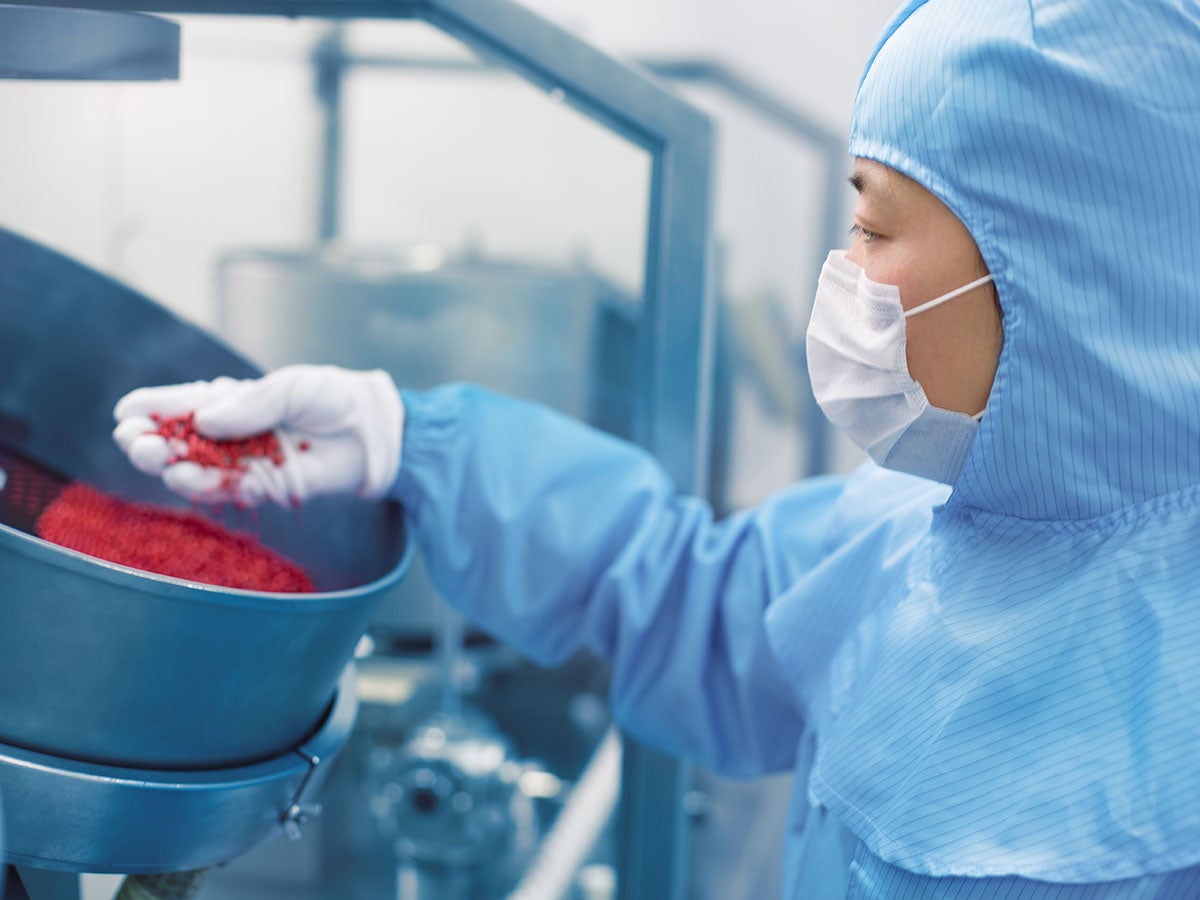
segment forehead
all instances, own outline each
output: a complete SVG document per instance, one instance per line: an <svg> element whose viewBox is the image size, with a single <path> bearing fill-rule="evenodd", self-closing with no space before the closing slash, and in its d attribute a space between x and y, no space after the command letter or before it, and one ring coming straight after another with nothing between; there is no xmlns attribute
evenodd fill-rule
<svg viewBox="0 0 1200 900"><path fill-rule="evenodd" d="M899 182L909 180L893 169L871 160L857 158L854 162L853 171L849 179L851 184L859 194L866 198L892 198L902 186Z"/></svg>
<svg viewBox="0 0 1200 900"><path fill-rule="evenodd" d="M856 157L850 182L859 194L862 202L871 207L919 206L935 198L917 182L894 169L872 160Z"/></svg>

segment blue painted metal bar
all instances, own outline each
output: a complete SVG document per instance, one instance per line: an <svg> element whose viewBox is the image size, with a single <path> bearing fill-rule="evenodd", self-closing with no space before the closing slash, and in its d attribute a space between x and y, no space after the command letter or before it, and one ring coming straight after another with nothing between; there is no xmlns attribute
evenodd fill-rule
<svg viewBox="0 0 1200 900"><path fill-rule="evenodd" d="M481 51L487 59L495 55L517 71L654 155L642 321L639 331L639 393L634 430L634 438L657 457L682 491L704 493L707 481L712 309L708 271L711 230L712 127L708 119L651 78L618 62L522 8L506 2L467 0L437 0L426 19Z"/></svg>
<svg viewBox="0 0 1200 900"><path fill-rule="evenodd" d="M669 757L632 743L626 737L622 769L621 804L618 811L617 824L620 841L618 867L620 900L684 900L688 881L688 857L685 837L691 827L685 816L682 799L691 784L690 768ZM660 829L677 836L665 844Z"/></svg>
<svg viewBox="0 0 1200 900"><path fill-rule="evenodd" d="M750 79L721 63L712 60L690 58L664 59L639 59L638 64L664 79L694 82L716 87L737 100L742 106L753 110L777 125L787 129L807 143L820 147L832 144L844 150L845 138L826 128L810 116Z"/></svg>
<svg viewBox="0 0 1200 900"><path fill-rule="evenodd" d="M320 242L328 242L337 237L340 229L342 98L343 77L346 65L341 26L335 26L322 39L315 50L313 60L316 75L315 94L323 116L322 127L317 216L317 237Z"/></svg>

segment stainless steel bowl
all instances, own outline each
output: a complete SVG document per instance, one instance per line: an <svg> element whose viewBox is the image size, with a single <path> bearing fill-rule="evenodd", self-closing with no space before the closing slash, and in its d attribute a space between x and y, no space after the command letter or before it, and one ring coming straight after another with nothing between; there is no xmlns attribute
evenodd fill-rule
<svg viewBox="0 0 1200 900"><path fill-rule="evenodd" d="M312 733L327 711L337 680L379 600L406 573L411 557L399 506L348 499L317 502L296 511L264 510L254 527L261 541L305 565L321 592L289 596L227 589L156 576L66 550L0 524L0 743L71 759L148 769L208 769L267 760L296 746ZM182 505L157 482L134 471L111 441L112 407L121 395L134 387L225 375L254 376L256 369L216 341L132 290L33 242L0 229L0 360L0 445L55 471L137 500ZM246 527L232 511L226 523Z"/></svg>

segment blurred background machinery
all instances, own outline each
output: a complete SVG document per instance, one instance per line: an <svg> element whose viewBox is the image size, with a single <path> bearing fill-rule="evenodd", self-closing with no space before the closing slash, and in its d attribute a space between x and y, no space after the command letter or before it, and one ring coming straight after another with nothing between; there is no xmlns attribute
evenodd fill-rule
<svg viewBox="0 0 1200 900"><path fill-rule="evenodd" d="M0 152L0 222L62 247L171 304L258 367L301 361L384 368L409 388L466 379L543 402L651 449L684 490L706 495L723 514L800 475L846 464L811 407L800 349L810 284L845 215L844 143L830 126L716 60L676 55L623 63L523 8L501 0L408 2L156 0L136 6L183 23L183 79L166 92L123 87L13 82L0 88L0 111L30 123L30 132ZM198 896L231 900L405 897L734 898L776 895L787 778L735 785L621 739L607 716L605 666L587 657L545 673L460 620L436 594L417 559L404 581L386 589L356 653L356 721L319 792L274 830L300 841L271 840L208 874ZM33 899L111 897L117 878L42 879L37 869L24 873ZM100 0L89 10L36 10L99 17L127 4ZM714 158L713 120L721 127L722 166ZM82 153L54 137L82 133ZM40 78L26 63L9 77Z"/></svg>

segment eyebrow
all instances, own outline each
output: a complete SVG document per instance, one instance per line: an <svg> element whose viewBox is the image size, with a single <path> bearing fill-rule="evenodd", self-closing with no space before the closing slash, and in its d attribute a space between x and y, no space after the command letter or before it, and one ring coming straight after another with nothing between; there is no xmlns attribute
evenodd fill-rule
<svg viewBox="0 0 1200 900"><path fill-rule="evenodd" d="M867 201L870 206L891 206L894 202L894 187L887 178L876 177L856 171L847 179L852 187Z"/></svg>

